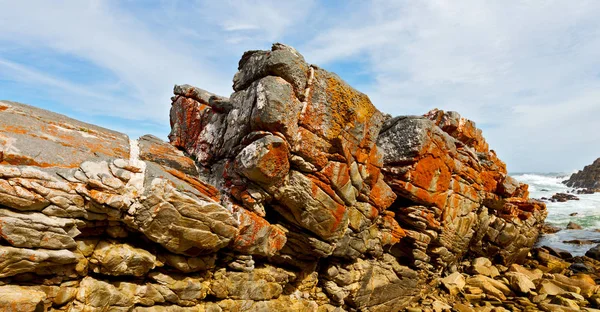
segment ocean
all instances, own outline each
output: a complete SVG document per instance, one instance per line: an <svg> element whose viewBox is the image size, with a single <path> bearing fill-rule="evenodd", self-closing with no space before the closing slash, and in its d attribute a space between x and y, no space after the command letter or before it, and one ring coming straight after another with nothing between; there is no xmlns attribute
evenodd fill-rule
<svg viewBox="0 0 600 312"><path fill-rule="evenodd" d="M588 244L580 245L564 243L564 241L577 239L584 240L597 240L600 244L600 233L593 230L600 230L600 193L594 194L573 194L581 199L564 202L552 202L546 201L548 213L546 222L559 227L563 229L555 234L544 234L538 242L539 246L545 245L563 249L568 251L575 256L579 256L584 255L586 251L595 246L596 244ZM521 182L529 184L530 198L540 199L542 197L548 198L557 193L566 193L573 190L560 182L569 178L570 174L550 173L546 174L534 173L516 173L510 175ZM583 230L565 230L566 226L571 221L583 226Z"/></svg>

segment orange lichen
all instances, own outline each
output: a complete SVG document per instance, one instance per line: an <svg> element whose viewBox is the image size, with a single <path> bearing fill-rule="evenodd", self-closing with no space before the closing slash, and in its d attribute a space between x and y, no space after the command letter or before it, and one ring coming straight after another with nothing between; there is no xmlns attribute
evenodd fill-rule
<svg viewBox="0 0 600 312"><path fill-rule="evenodd" d="M54 164L45 162L41 162L37 161L33 158L27 156L14 154L2 153L0 160L0 164L6 165L27 166L33 166L45 168L51 167L70 168L75 168L79 167L79 163L73 163L69 164L65 163L58 163Z"/></svg>
<svg viewBox="0 0 600 312"><path fill-rule="evenodd" d="M451 179L451 174L444 162L441 158L435 157L432 155L428 155L419 161L416 165L412 176L411 183L420 188L434 192L437 191L447 190L449 188Z"/></svg>
<svg viewBox="0 0 600 312"><path fill-rule="evenodd" d="M278 228L273 226L267 221L253 212L246 210L234 204L234 210L239 214L240 222L239 232L232 242L232 246L237 250L244 252L248 252L253 247L259 244L263 243L265 231L268 231L267 242L269 247L267 253L270 254L282 249L286 242L285 232Z"/></svg>
<svg viewBox="0 0 600 312"><path fill-rule="evenodd" d="M219 192L216 188L211 185L205 183L194 177L192 177L178 170L170 168L163 167L164 170L181 180L185 181L201 193L216 201L220 201L220 197Z"/></svg>
<svg viewBox="0 0 600 312"><path fill-rule="evenodd" d="M282 179L289 170L289 164L288 159L289 155L287 148L285 144L281 144L277 145L273 145L271 149L261 158L257 166L264 176L269 179L273 179L277 180Z"/></svg>

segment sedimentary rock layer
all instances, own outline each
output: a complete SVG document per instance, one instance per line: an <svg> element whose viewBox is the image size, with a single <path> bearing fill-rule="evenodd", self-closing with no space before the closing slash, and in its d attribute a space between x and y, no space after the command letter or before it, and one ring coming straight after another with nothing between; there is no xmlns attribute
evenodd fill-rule
<svg viewBox="0 0 600 312"><path fill-rule="evenodd" d="M453 112L434 110L423 116L388 117L376 109L367 96L355 90L334 74L310 64L293 48L276 43L270 51L249 51L243 55L233 82L234 92L228 99L189 85L175 86L172 100L170 143L148 135L132 141L125 135L17 103L0 101L0 283L0 293L23 293L0 299L0 308L15 307L16 311L52 310L73 311L398 311L416 300L433 285L429 281L453 269L464 257L485 256L504 266L522 261L535 241L546 213L544 204L529 200L526 186L507 176L505 166L490 149L475 124Z"/></svg>

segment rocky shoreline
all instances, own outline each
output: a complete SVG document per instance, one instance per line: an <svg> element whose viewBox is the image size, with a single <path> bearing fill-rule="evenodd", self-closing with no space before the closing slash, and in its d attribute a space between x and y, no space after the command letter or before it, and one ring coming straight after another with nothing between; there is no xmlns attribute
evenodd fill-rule
<svg viewBox="0 0 600 312"><path fill-rule="evenodd" d="M595 311L600 304L600 289L596 282L600 277L599 251L591 252L582 257L573 257L566 251L548 247L534 248L531 254L522 265L514 264L508 266L494 265L486 258L479 258L461 263L458 269L447 276L434 282L437 287L424 298L406 310L410 311L508 311Z"/></svg>
<svg viewBox="0 0 600 312"><path fill-rule="evenodd" d="M475 123L454 112L433 110L422 116L387 116L376 109L367 96L353 89L336 75L306 62L297 50L275 43L270 51L247 51L242 57L233 80L234 92L228 99L189 85L175 86L171 106L169 143L148 135L138 139L23 104L4 101L0 103L0 311L356 311L449 310L534 309L596 307L595 262L582 259L594 287L576 283L575 261L542 249L532 249L542 229L547 212L544 202L529 199L528 187L507 175L505 164L492 151Z"/></svg>
<svg viewBox="0 0 600 312"><path fill-rule="evenodd" d="M596 192L600 192L600 157L593 162L593 163L589 165L584 167L584 169L577 172L571 175L569 179L562 182L570 187L582 189L577 192L583 194L590 194Z"/></svg>

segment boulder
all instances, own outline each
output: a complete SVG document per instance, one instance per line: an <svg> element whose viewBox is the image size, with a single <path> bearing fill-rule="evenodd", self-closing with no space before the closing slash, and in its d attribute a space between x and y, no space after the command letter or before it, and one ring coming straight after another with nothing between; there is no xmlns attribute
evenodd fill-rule
<svg viewBox="0 0 600 312"><path fill-rule="evenodd" d="M563 183L570 187L579 188L583 188L589 190L585 193L592 193L589 191L596 191L600 190L600 157L593 162L593 163L589 165L584 167L584 169L572 174L568 180L563 181Z"/></svg>
<svg viewBox="0 0 600 312"><path fill-rule="evenodd" d="M600 244L599 244L594 247L590 248L585 254L585 256L589 257L596 260L600 260Z"/></svg>
<svg viewBox="0 0 600 312"><path fill-rule="evenodd" d="M574 222L571 221L567 224L566 229L576 230L580 230L583 229L582 226Z"/></svg>

